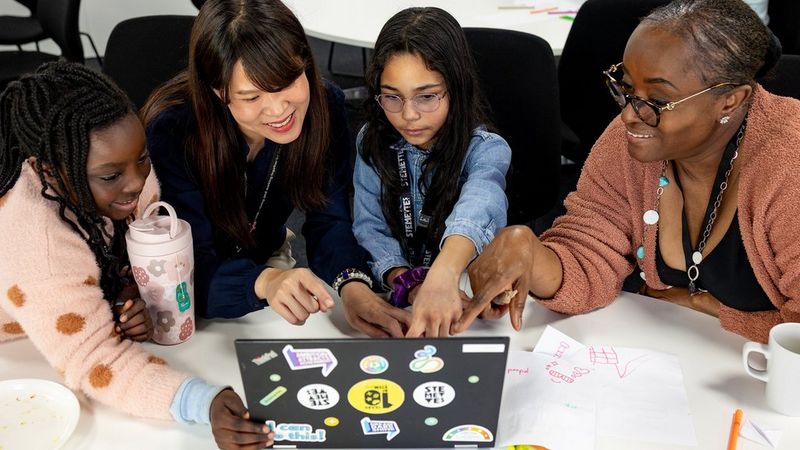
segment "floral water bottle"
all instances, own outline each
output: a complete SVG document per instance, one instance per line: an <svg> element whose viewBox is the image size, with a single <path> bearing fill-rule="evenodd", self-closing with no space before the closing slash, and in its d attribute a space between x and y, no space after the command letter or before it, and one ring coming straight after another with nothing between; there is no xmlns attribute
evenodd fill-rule
<svg viewBox="0 0 800 450"><path fill-rule="evenodd" d="M194 265L191 227L186 221L178 219L174 208L166 202L156 202L148 206L141 217L130 224L126 234L127 248L133 275L138 286L141 297L146 303L154 328L153 340L159 344L172 345L186 341L194 332ZM168 212L168 216L150 215L162 207Z"/></svg>

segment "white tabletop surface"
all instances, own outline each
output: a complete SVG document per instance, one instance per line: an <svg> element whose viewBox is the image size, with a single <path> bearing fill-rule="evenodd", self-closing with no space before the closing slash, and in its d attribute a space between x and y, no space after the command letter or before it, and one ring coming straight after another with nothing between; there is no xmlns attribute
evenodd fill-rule
<svg viewBox="0 0 800 450"><path fill-rule="evenodd" d="M790 418L770 411L765 404L763 383L747 376L742 368L741 349L745 339L721 329L716 319L687 309L637 295L624 293L608 308L577 316L563 316L531 302L525 311L523 332L515 333L506 319L496 322L476 322L466 334L475 336L496 335L511 335L511 350L531 350L546 326L550 324L579 341L588 344L603 344L645 348L676 354L680 362L699 445L695 448L700 450L725 448L733 410L739 407L756 421L782 428L784 433L778 449L800 449L800 418ZM344 320L340 307L328 315L316 314L302 328L289 325L268 308L238 320L201 322L198 332L186 343L171 347L146 344L149 350L168 360L173 366L202 376L211 382L230 385L239 393L243 393L233 345L234 338L309 338L355 336ZM65 449L216 449L208 426L185 426L172 423L137 419L88 401L80 395L81 417L75 433L66 445ZM27 339L0 344L0 380L33 377L59 381L59 377ZM601 437L597 443L597 449L671 450L676 447ZM740 439L739 450L752 450L765 448Z"/></svg>
<svg viewBox="0 0 800 450"><path fill-rule="evenodd" d="M463 27L480 27L510 29L538 35L547 41L551 46L555 55L560 55L570 29L572 22L561 18L560 15L547 12L532 14L527 10L498 9L498 6L508 6L520 3L541 6L541 8L556 7L555 11L564 10L575 10L584 0L532 0L525 2L516 2L512 0L327 0L283 0L297 16L309 36L340 43L362 47L373 48L378 35L385 22L397 12L412 6L434 6L442 8L452 14Z"/></svg>

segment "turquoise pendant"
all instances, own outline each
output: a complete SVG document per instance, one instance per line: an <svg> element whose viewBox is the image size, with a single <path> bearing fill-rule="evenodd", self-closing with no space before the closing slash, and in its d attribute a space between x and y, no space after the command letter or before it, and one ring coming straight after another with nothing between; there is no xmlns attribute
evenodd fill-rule
<svg viewBox="0 0 800 450"><path fill-rule="evenodd" d="M667 177L662 175L662 176L659 177L659 187L665 187L670 183Z"/></svg>
<svg viewBox="0 0 800 450"><path fill-rule="evenodd" d="M636 254L637 258L641 260L644 259L645 255L645 251L643 246L639 246L636 251Z"/></svg>

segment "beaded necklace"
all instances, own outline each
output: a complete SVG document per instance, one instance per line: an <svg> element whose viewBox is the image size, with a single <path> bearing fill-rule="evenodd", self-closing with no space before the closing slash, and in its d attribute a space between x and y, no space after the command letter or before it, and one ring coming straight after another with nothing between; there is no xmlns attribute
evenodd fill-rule
<svg viewBox="0 0 800 450"><path fill-rule="evenodd" d="M691 255L691 264L687 264L687 276L689 280L688 291L692 296L704 291L695 285L700 273L699 266L703 259L703 251L705 247L718 213L724 193L728 186L728 182L734 163L738 156L738 150L744 135L747 122L745 118L737 133L735 143L728 167L724 174L723 180L717 187L718 191L702 232L700 241ZM658 224L660 217L658 211L662 194L670 182L666 175L670 162L665 160L661 165L661 171L656 192L656 199L653 208L646 211L643 215L643 220L645 224L645 228L643 236L647 234L648 227ZM643 243L636 250L636 257L644 260L644 248ZM719 171L721 171L723 162L721 162ZM644 271L641 276L644 278Z"/></svg>
<svg viewBox="0 0 800 450"><path fill-rule="evenodd" d="M250 234L254 232L257 226L257 222L269 192L272 183L274 179L281 152L282 146L278 145L276 149L273 158L272 158L270 170L266 181L264 190L257 210L252 221L249 222L250 228L249 226ZM246 198L248 184L246 170L244 177L245 189L245 196ZM242 250L242 246L236 245L235 252L237 254Z"/></svg>

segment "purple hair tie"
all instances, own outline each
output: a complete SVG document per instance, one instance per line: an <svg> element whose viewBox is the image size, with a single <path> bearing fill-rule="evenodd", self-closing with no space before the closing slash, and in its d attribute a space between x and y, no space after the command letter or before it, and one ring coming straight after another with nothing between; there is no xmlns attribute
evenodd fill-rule
<svg viewBox="0 0 800 450"><path fill-rule="evenodd" d="M402 273L394 278L392 282L393 291L390 297L390 303L399 308L405 308L409 306L408 297L412 289L420 284L424 281L429 269L425 267L416 267Z"/></svg>

